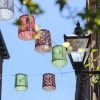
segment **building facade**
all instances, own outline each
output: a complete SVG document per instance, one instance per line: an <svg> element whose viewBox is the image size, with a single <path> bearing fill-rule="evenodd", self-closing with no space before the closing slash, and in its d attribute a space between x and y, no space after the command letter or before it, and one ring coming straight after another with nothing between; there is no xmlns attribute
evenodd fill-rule
<svg viewBox="0 0 100 100"><path fill-rule="evenodd" d="M5 59L9 59L9 57L10 57L5 43L1 32L0 30L0 100L1 100L2 88L2 75L3 61Z"/></svg>
<svg viewBox="0 0 100 100"><path fill-rule="evenodd" d="M80 74L82 75L78 75L76 81L76 89L75 100L100 100L100 74L96 75L90 75ZM88 64L90 61L91 67L87 68L87 70L96 70L98 66L99 70L100 68L100 33L91 32L91 37L90 48L92 43L93 44L92 48L95 49L95 52L91 52L91 54L85 58L85 60L86 58L85 63L87 62ZM100 11L100 0L86 0L86 5L89 7L87 8L94 12L99 9ZM99 83L95 81L94 83L94 81L96 76L99 76ZM87 59L89 58L92 60Z"/></svg>

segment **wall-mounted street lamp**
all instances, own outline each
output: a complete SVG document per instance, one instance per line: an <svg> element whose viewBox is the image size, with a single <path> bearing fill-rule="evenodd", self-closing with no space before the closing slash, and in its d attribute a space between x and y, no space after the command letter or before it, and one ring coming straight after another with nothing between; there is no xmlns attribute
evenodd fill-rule
<svg viewBox="0 0 100 100"><path fill-rule="evenodd" d="M69 43L71 48L72 48L70 52L68 52L68 55L72 65L75 70L76 75L77 73L82 74L80 73L89 74L100 74L100 71L94 71L84 70L84 66L90 54L92 49L91 46L91 35L85 35L81 27L80 28L80 24L79 21L76 25L76 29L75 27L74 31L75 29L74 34L77 36L66 36L64 33L64 42L65 42ZM83 51L85 52L78 52L80 51L84 50ZM65 49L68 50L68 49L69 48Z"/></svg>

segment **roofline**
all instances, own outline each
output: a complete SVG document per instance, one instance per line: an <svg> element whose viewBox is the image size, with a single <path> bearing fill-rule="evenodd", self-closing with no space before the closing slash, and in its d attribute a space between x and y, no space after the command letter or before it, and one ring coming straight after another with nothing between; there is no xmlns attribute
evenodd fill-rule
<svg viewBox="0 0 100 100"><path fill-rule="evenodd" d="M5 43L4 38L3 38L1 30L0 31L0 41L2 46L6 53L6 56L1 57L4 59L9 59L10 57L10 56Z"/></svg>

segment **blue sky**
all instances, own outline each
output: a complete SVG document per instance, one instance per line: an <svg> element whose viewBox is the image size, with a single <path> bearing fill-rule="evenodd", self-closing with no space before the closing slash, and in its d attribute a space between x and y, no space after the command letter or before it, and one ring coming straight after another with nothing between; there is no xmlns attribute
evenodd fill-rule
<svg viewBox="0 0 100 100"><path fill-rule="evenodd" d="M18 12L17 8L15 6L14 13L14 17L10 20L4 21L0 21L0 27L10 55L10 59L9 60L5 60L3 64L3 73L2 92L2 100L35 100L48 100L74 100L75 94L75 89L76 85L75 76L70 62L67 56L68 61L67 65L63 68L59 69L54 66L51 64L51 60L52 56L51 53L47 53L43 54L37 53L34 49L34 40L28 41L23 41L18 38L18 27L13 25L12 23L16 20L15 19L22 15L22 14ZM58 44L62 45L64 40L63 39L63 34L71 34L73 31L75 27L75 23L70 19L63 19L58 10L58 6L54 4L55 0L33 0L35 1L40 5L43 10L44 8L45 13L39 16L35 16L36 23L41 26L41 28L50 30L52 40L56 42ZM42 75L45 73L49 73L47 72L54 73L56 77L56 90L52 92L49 92L42 90ZM15 74L17 74L18 73L24 73L28 75L28 90L26 91L16 91L14 87L15 81ZM76 10L81 12L85 5L85 0L69 0L69 3L72 7L77 8ZM57 74L55 73L60 73L63 72L70 72L63 75L61 74ZM68 13L67 9L65 12L65 9L63 14L68 14ZM19 6L17 0L15 0L15 4ZM79 18L75 18L78 20L81 22L81 19ZM55 45L52 41L52 46L56 46ZM83 23L80 24L83 26Z"/></svg>

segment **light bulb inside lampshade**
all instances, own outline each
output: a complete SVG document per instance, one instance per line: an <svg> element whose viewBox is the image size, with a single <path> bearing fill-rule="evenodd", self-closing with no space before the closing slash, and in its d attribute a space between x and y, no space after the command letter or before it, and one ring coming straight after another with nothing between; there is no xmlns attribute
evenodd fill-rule
<svg viewBox="0 0 100 100"><path fill-rule="evenodd" d="M84 48L86 49L82 48L79 48L78 51L80 53L85 52L89 52L90 48Z"/></svg>
<svg viewBox="0 0 100 100"><path fill-rule="evenodd" d="M34 38L35 40L40 39L40 35L39 32L35 32L37 33L34 35Z"/></svg>
<svg viewBox="0 0 100 100"><path fill-rule="evenodd" d="M79 53L84 52L85 52L85 49L79 48L78 51Z"/></svg>
<svg viewBox="0 0 100 100"><path fill-rule="evenodd" d="M40 33L39 32L41 29L39 25L35 24L35 30L36 34L34 35L34 39L40 39Z"/></svg>
<svg viewBox="0 0 100 100"><path fill-rule="evenodd" d="M70 43L68 42L64 42L63 45L66 49L67 48L70 46Z"/></svg>
<svg viewBox="0 0 100 100"><path fill-rule="evenodd" d="M41 30L40 26L36 24L35 25L35 30L36 32L40 30Z"/></svg>

